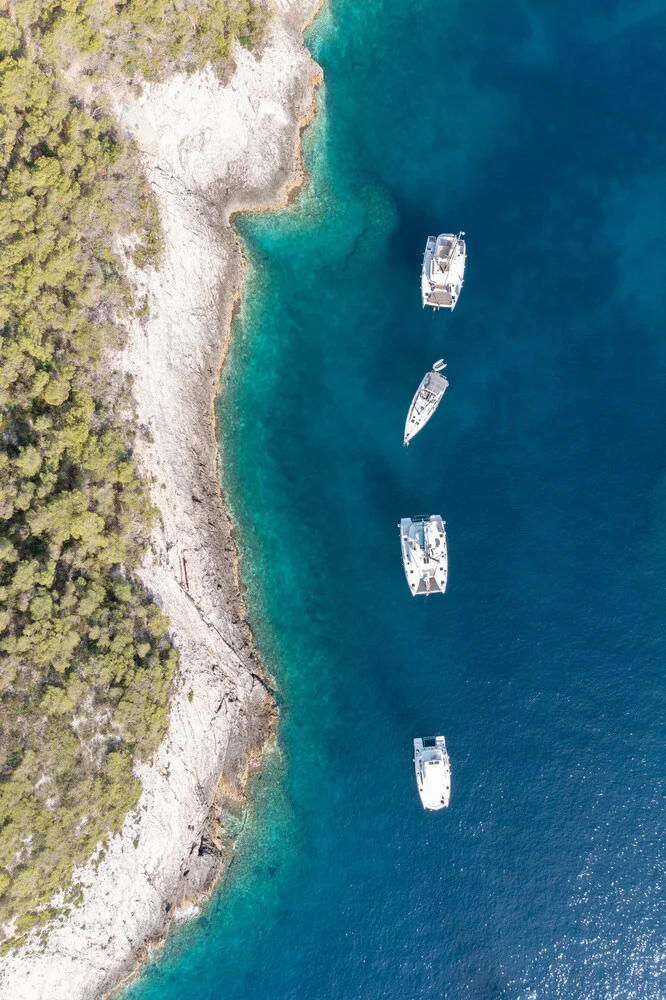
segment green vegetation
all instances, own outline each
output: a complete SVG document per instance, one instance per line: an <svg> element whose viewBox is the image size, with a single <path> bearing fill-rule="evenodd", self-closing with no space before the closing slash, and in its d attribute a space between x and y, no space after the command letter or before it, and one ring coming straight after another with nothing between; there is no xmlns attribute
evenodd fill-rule
<svg viewBox="0 0 666 1000"><path fill-rule="evenodd" d="M173 69L192 71L210 63L220 73L228 68L233 38L250 50L259 42L266 19L266 8L255 0L114 0L21 0L15 4L18 21L24 30L39 43L41 52L54 64L76 63L87 75L108 74L112 65L126 78L158 79Z"/></svg>
<svg viewBox="0 0 666 1000"><path fill-rule="evenodd" d="M102 106L87 106L67 90L61 71L80 50L78 71L87 76L109 71L154 77L175 64L190 67L226 60L233 33L248 45L256 41L262 18L254 4L163 0L20 0L0 22L0 928L16 917L13 943L55 914L46 908L55 890L68 887L74 865L86 861L104 837L118 829L141 792L133 764L150 756L165 733L169 687L177 656L166 639L167 621L134 577L154 513L132 458L129 391L105 365L105 349L120 345L122 321L134 304L116 248L131 245L137 266L154 265L160 249L159 219L135 154Z"/></svg>

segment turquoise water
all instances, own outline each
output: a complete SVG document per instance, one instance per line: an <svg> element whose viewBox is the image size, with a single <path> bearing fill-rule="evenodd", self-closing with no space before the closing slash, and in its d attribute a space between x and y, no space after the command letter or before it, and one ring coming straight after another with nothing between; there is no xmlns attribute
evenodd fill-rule
<svg viewBox="0 0 666 1000"><path fill-rule="evenodd" d="M332 0L308 40L326 75L318 120L305 139L311 183L292 209L239 222L252 264L220 406L228 494L239 528L251 618L262 653L279 682L282 716L279 744L256 783L257 803L225 885L199 919L180 929L127 995L128 1000L363 1000L657 998L666 995L664 884L664 721L666 637L666 106L664 102L666 3L466 0ZM444 598L413 600L402 576L396 523L402 515L437 511L448 521L450 586ZM426 235L460 227L468 232L467 282L454 316L422 313L417 279ZM416 795L411 756L413 736L445 732L454 768L450 810L425 815ZM434 420L407 451L400 446L406 408L425 369L444 354L451 386Z"/></svg>

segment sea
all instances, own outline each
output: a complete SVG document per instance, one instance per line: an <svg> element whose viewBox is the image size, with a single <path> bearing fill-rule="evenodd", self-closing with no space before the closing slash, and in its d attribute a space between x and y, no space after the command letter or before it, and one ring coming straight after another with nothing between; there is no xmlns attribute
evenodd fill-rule
<svg viewBox="0 0 666 1000"><path fill-rule="evenodd" d="M127 1000L653 1000L666 997L666 815L666 0L330 0L305 39L325 73L316 120L303 136L307 182L295 203L281 212L236 217L250 266L218 405L224 489L235 520L251 626L277 688L281 717L278 740L253 783L253 802L225 881L195 919L181 923L123 996ZM450 581L446 595L412 599L404 579L397 526L401 517L435 513L446 519ZM464 289L454 313L422 311L419 282L423 248L428 234L465 230L469 257ZM418 800L412 758L413 737L445 734L452 762L452 795L449 809L428 814ZM424 373L441 356L451 384L434 418L406 450L401 441L407 408Z"/></svg>

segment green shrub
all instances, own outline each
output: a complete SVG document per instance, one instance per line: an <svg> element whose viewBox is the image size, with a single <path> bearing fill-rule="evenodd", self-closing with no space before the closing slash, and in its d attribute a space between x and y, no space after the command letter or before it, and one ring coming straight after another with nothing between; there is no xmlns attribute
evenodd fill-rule
<svg viewBox="0 0 666 1000"><path fill-rule="evenodd" d="M131 434L104 361L104 348L122 340L117 324L135 304L115 250L122 236L132 236L134 263L141 267L155 264L162 244L159 220L134 149L125 142L104 107L86 108L65 86L61 72L76 60L78 72L91 77L110 73L153 80L174 69L190 71L210 62L219 73L227 68L233 37L249 48L258 42L265 19L265 8L251 0L22 0L0 16L0 926L16 917L16 945L32 927L54 916L46 907L55 890L68 887L74 866L86 861L104 839L119 829L142 791L133 773L134 762L152 755L167 728L168 694L177 656L167 640L168 622L132 575L143 554L153 514L147 492L131 456ZM80 899L80 892L69 890L70 903Z"/></svg>
<svg viewBox="0 0 666 1000"><path fill-rule="evenodd" d="M158 79L175 68L188 73L209 63L220 73L225 70L230 57L233 38L251 50L260 41L267 16L266 5L255 0L125 0L119 3L111 0L25 0L16 7L21 26L30 32L53 62L62 64L75 57L89 75L108 74L112 67L128 78ZM9 48L17 43L12 34L4 42Z"/></svg>
<svg viewBox="0 0 666 1000"><path fill-rule="evenodd" d="M45 908L55 890L68 887L74 866L87 860L102 840L117 831L142 792L133 765L154 753L166 730L169 688L177 658L167 639L168 622L135 579L154 513L132 457L132 430L118 402L123 397L104 361L106 346L117 347L122 338L118 324L134 303L115 249L128 236L142 265L155 263L161 243L160 224L134 149L120 136L113 120L99 108L87 109L65 88L57 60L78 44L89 59L100 59L112 37L119 42L118 53L148 67L155 54L179 47L191 57L196 33L193 27L171 34L188 4L28 1L15 5L17 22L0 17L0 926L17 917L15 942L52 914Z"/></svg>

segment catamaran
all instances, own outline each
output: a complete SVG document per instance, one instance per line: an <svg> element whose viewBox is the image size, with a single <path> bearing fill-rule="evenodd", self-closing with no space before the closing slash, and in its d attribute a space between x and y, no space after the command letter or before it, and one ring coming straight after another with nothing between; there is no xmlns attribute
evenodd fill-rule
<svg viewBox="0 0 666 1000"><path fill-rule="evenodd" d="M451 787L451 773L450 762L444 736L438 736L431 738L414 738L414 759L417 785L423 808L430 810L438 810L449 806Z"/></svg>
<svg viewBox="0 0 666 1000"><path fill-rule="evenodd" d="M412 438L420 431L431 418L440 402L449 384L442 372L446 365L441 358L424 377L412 401L407 417L404 435L404 445L407 446Z"/></svg>
<svg viewBox="0 0 666 1000"><path fill-rule="evenodd" d="M430 306L436 310L442 308L453 310L458 300L463 285L466 261L466 243L462 238L466 233L460 232L457 236L453 234L442 234L428 237L423 260L421 282L423 307Z"/></svg>
<svg viewBox="0 0 666 1000"><path fill-rule="evenodd" d="M445 524L440 515L432 515L401 519L400 531L403 565L407 581L413 596L445 592L447 584L448 570L448 557Z"/></svg>

